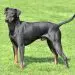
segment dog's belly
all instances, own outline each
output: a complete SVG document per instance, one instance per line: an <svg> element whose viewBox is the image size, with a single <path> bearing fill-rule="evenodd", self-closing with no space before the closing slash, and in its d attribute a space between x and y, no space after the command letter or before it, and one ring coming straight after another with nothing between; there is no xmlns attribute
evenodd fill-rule
<svg viewBox="0 0 75 75"><path fill-rule="evenodd" d="M47 38L47 34L43 34L45 35L41 35L30 37L29 39L29 37L24 39L24 44L25 46L30 44L35 41L39 39Z"/></svg>
<svg viewBox="0 0 75 75"><path fill-rule="evenodd" d="M36 38L34 39L24 40L24 45L26 46L30 44L36 40L40 38Z"/></svg>

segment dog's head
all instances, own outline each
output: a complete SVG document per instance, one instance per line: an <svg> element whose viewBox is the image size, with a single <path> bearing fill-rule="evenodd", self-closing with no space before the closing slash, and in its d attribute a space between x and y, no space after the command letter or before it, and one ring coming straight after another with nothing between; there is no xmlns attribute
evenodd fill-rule
<svg viewBox="0 0 75 75"><path fill-rule="evenodd" d="M6 9L5 7L4 13L6 17L5 21L10 23L14 21L18 18L19 18L19 16L21 13L21 11L17 9L7 7Z"/></svg>

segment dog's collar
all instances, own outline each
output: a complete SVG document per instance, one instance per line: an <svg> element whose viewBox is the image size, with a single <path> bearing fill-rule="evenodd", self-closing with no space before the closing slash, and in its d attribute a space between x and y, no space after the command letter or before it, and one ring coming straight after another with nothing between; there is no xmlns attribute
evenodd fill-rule
<svg viewBox="0 0 75 75"><path fill-rule="evenodd" d="M20 21L16 21L16 23L14 23L18 26L22 23Z"/></svg>

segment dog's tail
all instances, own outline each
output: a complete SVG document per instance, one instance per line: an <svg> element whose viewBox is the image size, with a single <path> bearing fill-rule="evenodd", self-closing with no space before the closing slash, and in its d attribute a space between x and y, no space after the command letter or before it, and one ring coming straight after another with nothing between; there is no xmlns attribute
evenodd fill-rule
<svg viewBox="0 0 75 75"><path fill-rule="evenodd" d="M61 22L57 24L59 28L61 25L62 27L62 25L67 23L71 21L75 18L75 13L72 17L65 21Z"/></svg>

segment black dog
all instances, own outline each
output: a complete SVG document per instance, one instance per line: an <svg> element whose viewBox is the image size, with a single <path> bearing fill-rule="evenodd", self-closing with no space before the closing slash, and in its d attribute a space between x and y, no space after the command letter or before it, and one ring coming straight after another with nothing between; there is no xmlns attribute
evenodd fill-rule
<svg viewBox="0 0 75 75"><path fill-rule="evenodd" d="M24 66L24 48L27 44L28 45L34 41L41 38L41 39L43 38L47 39L47 42L49 47L54 54L55 56L55 63L57 63L58 55L59 54L63 59L66 66L68 67L68 63L67 58L63 52L61 42L61 33L59 29L60 26L73 20L75 16L75 15L71 18L66 21L62 22L58 24L56 24L49 22L26 22L20 21L19 16L21 12L20 10L11 8L5 8L6 21L8 24L9 32L9 36L11 41L13 45L14 57L15 63L19 62L18 61L18 49L19 47L20 57L20 65L22 69Z"/></svg>

